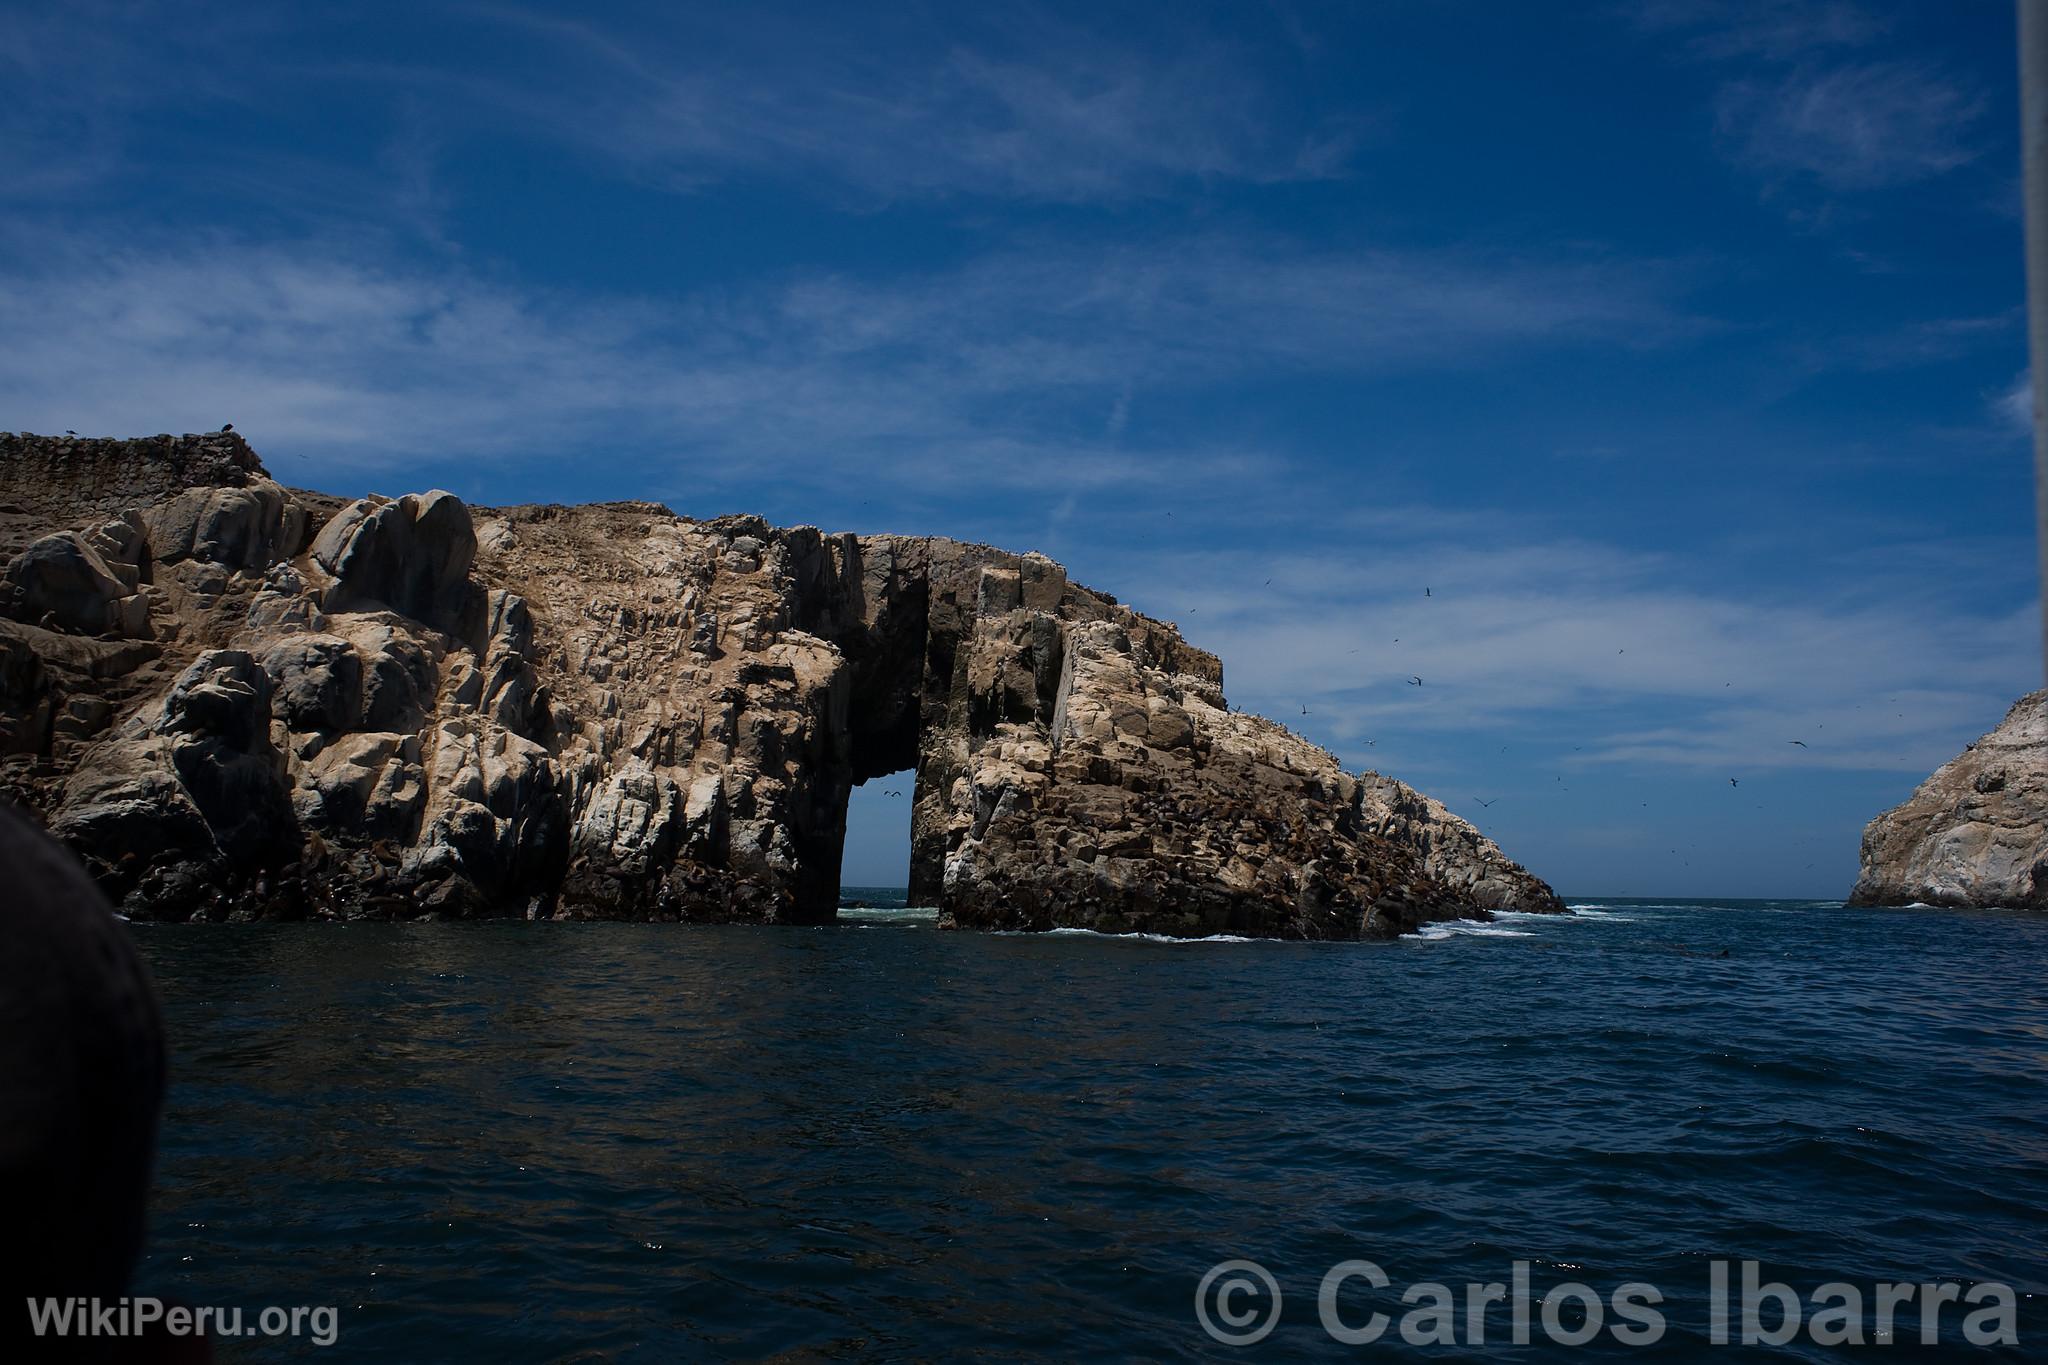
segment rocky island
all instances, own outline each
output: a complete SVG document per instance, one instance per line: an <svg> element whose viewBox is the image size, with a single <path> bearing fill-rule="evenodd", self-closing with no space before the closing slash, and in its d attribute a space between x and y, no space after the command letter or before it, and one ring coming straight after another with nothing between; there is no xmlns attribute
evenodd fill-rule
<svg viewBox="0 0 2048 1365"><path fill-rule="evenodd" d="M1872 819L1862 836L1860 876L1850 896L1851 905L2048 908L2048 690L2021 697L1998 726L1928 777L1906 802Z"/></svg>
<svg viewBox="0 0 2048 1365"><path fill-rule="evenodd" d="M1217 933L1323 939L1395 936L1431 919L1564 908L1551 889L1445 807L1388 776L1347 773L1325 749L1224 701L1221 664L1176 629L1075 583L1051 559L925 536L829 534L736 515L698 522L651 503L470 509L448 492L351 500L279 486L239 434L104 440L0 434L0 798L25 808L72 848L127 915L163 919L486 916L810 923L835 915L848 792L857 782L914 766L910 894L954 927Z"/></svg>

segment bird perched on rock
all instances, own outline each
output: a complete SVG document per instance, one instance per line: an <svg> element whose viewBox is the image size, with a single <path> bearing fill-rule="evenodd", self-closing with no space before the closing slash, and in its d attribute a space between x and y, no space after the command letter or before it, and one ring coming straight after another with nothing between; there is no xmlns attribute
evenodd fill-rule
<svg viewBox="0 0 2048 1365"><path fill-rule="evenodd" d="M220 430L223 434L232 432L234 428L232 423L226 423Z"/></svg>

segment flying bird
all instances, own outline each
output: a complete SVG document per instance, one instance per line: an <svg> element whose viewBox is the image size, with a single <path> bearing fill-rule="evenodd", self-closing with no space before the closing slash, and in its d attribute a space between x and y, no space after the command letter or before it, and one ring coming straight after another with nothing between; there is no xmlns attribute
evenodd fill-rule
<svg viewBox="0 0 2048 1365"><path fill-rule="evenodd" d="M76 436L78 433L74 430L67 429L65 433L68 436Z"/></svg>
<svg viewBox="0 0 2048 1365"><path fill-rule="evenodd" d="M1475 801L1483 807L1490 808L1491 805L1496 803L1499 798L1491 800L1482 800L1474 797Z"/></svg>
<svg viewBox="0 0 2048 1365"><path fill-rule="evenodd" d="M1408 680L1409 684L1419 687L1423 685L1423 680L1418 676L1411 675Z"/></svg>
<svg viewBox="0 0 2048 1365"><path fill-rule="evenodd" d="M1790 744L1800 747L1809 747L1805 742L1796 740L1789 741Z"/></svg>
<svg viewBox="0 0 2048 1365"><path fill-rule="evenodd" d="M1739 786L1738 780L1730 777L1729 781L1732 788Z"/></svg>
<svg viewBox="0 0 2048 1365"><path fill-rule="evenodd" d="M1430 588L1426 587L1425 590L1425 596L1428 597L1432 596Z"/></svg>

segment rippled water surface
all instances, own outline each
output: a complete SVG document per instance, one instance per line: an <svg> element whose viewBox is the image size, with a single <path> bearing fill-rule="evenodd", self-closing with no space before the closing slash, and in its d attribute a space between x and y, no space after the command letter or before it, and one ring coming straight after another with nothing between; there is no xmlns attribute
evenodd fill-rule
<svg viewBox="0 0 2048 1365"><path fill-rule="evenodd" d="M339 1304L342 1356L396 1359L1106 1359L1479 1354L1406 1347L1393 1331L1368 1351L1340 1349L1318 1325L1316 1286L1335 1262L1369 1257L1394 1281L1386 1296L1346 1292L1344 1316L1360 1320L1414 1281L1506 1280L1521 1257L1535 1284L1651 1282L1671 1326L1657 1358L1704 1356L1709 1261L1750 1257L1804 1294L1827 1280L2001 1280L2019 1290L2020 1348L1940 1357L2048 1359L2048 916L1846 909L1822 903L1614 902L1370 946L958 934L886 906L819 930L529 923L136 927L162 992L176 1050L153 1236L140 1288L196 1304ZM1197 1327L1193 1295L1206 1268L1237 1256L1268 1268L1285 1297L1278 1328L1254 1350L1227 1352ZM1565 1357L1539 1338L1519 1359ZM1913 1341L1880 1353L1930 1359Z"/></svg>

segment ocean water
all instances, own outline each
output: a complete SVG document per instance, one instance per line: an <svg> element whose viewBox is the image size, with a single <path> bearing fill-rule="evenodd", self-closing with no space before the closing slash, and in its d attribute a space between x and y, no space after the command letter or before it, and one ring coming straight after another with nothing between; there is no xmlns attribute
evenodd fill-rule
<svg viewBox="0 0 2048 1365"><path fill-rule="evenodd" d="M1890 1359L2048 1359L2048 915L1848 909L1818 902L1601 901L1563 916L1448 925L1397 943L1353 945L946 933L895 894L848 888L875 906L814 930L586 924L136 926L162 995L176 1051L150 1248L137 1289L194 1304L338 1306L338 1345L268 1340L248 1355L420 1360L1043 1360L1627 1357L1727 1359L1709 1340L1712 1263L1752 1259L1807 1304L1830 1281L1860 1286L1871 1321L1879 1281L2004 1282L2016 1292L2017 1347L1965 1347L1961 1304L1943 1309L1940 1345L1921 1346L1918 1306L1900 1309ZM1537 1297L1562 1284L1656 1286L1666 1327L1655 1349L1558 1344L1541 1323L1515 1348L1509 1305L1481 1306L1475 1343L1462 1286L1511 1280L1520 1260ZM1255 1261L1281 1293L1272 1332L1249 1349L1221 1346L1199 1323L1196 1294L1211 1266ZM1317 1289L1333 1266L1361 1259L1381 1267L1390 1289L1346 1278L1336 1301L1341 1326L1383 1310L1394 1322L1372 1346L1343 1346L1322 1326ZM1399 1336L1400 1290L1426 1280L1457 1292L1456 1345L1411 1346ZM1270 1313L1270 1295L1244 1289L1209 1308L1212 1323ZM1836 1359L1804 1335L1757 1358Z"/></svg>

